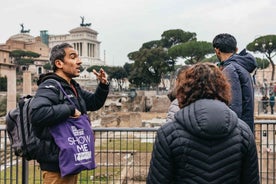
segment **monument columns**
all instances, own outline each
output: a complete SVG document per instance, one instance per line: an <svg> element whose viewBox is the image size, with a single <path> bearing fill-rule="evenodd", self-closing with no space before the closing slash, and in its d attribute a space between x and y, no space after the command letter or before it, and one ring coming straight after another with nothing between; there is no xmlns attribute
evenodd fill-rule
<svg viewBox="0 0 276 184"><path fill-rule="evenodd" d="M7 112L17 107L16 106L17 102L16 101L16 95L17 91L16 86L16 71L14 67L10 67L8 70L6 67L6 69L2 71L2 74L6 76L7 76ZM32 83L31 72L27 71L26 70L23 74L23 96L30 94L32 94Z"/></svg>
<svg viewBox="0 0 276 184"><path fill-rule="evenodd" d="M7 109L6 107L7 111L7 112L15 108L16 106L16 71L14 67L11 67L10 69L5 72L5 74L7 77Z"/></svg>
<svg viewBox="0 0 276 184"><path fill-rule="evenodd" d="M32 93L32 81L31 72L29 71L24 71L23 74L23 96L25 96L29 94L31 95Z"/></svg>

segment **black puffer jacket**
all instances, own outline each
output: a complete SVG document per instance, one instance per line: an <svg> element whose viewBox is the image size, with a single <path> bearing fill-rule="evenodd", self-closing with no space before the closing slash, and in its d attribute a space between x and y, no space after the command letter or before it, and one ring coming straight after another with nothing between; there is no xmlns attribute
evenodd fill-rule
<svg viewBox="0 0 276 184"><path fill-rule="evenodd" d="M153 149L151 162L146 184L168 184L170 183L177 184L251 184L259 183L258 165L258 161L254 137L248 125L239 119L236 114L223 103L216 100L199 100L180 110L175 115L176 121L166 124L159 128L156 137L156 141Z"/></svg>
<svg viewBox="0 0 276 184"><path fill-rule="evenodd" d="M68 82L58 76L54 74L50 74L39 80L39 87L37 91L31 107L31 121L34 126L35 131L37 135L41 140L41 145L37 155L37 160L40 164L42 170L50 171L59 172L58 157L59 149L55 143L53 138L50 133L48 127L52 125L57 124L63 121L75 113L75 108L60 91L60 89L56 81L60 82L66 92L70 98L75 104L77 108L82 114L86 114L88 110L89 111L94 111L100 109L104 104L108 94L109 90L109 86L100 83L98 87L94 93L86 91L80 88L79 84L72 80L71 83L75 88L77 93L77 97ZM53 79L55 80L48 80Z"/></svg>

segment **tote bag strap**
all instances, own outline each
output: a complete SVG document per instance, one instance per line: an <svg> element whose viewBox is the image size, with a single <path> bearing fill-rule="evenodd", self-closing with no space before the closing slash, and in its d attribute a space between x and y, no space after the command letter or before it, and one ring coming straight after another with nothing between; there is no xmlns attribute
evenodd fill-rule
<svg viewBox="0 0 276 184"><path fill-rule="evenodd" d="M55 80L62 92L67 98L70 102L70 103L76 107L75 103L69 98L69 96L65 91L60 83L61 82L59 82Z"/></svg>

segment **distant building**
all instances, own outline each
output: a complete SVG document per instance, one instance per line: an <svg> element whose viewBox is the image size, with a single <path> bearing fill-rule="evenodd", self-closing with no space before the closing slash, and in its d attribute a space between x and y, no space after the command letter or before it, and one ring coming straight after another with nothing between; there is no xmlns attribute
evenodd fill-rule
<svg viewBox="0 0 276 184"><path fill-rule="evenodd" d="M43 65L44 65L48 62L49 58L49 47L41 41L40 37L34 37L30 35L27 33L20 33L10 37L4 44L0 44L0 49L3 49L9 51L19 50L30 51L40 54L40 57L36 58L34 58L34 63L33 65L29 65L28 69L31 73L39 75L39 74L44 73L44 70ZM0 55L0 60L3 59Z"/></svg>
<svg viewBox="0 0 276 184"><path fill-rule="evenodd" d="M13 64L11 58L9 56L10 51L2 49L0 49L0 67L2 63L3 64ZM0 75L1 77L1 72Z"/></svg>
<svg viewBox="0 0 276 184"><path fill-rule="evenodd" d="M98 33L94 30L90 28L89 29L90 24L81 24L81 26L73 29L69 31L69 34L59 35L49 35L48 42L50 48L52 48L56 45L61 43L66 42L70 44L77 50L82 61L82 65L85 69L93 65L105 65L105 61L100 60L100 44L101 42L97 40L97 37Z"/></svg>
<svg viewBox="0 0 276 184"><path fill-rule="evenodd" d="M7 77L7 83L8 81L7 90L7 106L6 108L7 112L12 109L16 107L16 71L15 66L9 56L10 51L4 49L0 49L0 77Z"/></svg>

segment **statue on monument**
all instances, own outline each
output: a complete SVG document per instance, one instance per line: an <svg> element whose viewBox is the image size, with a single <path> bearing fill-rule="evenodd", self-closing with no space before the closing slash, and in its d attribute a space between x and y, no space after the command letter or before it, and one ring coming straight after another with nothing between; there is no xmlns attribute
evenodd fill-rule
<svg viewBox="0 0 276 184"><path fill-rule="evenodd" d="M82 20L81 25L80 23L81 26L84 25L84 16L80 16Z"/></svg>
<svg viewBox="0 0 276 184"><path fill-rule="evenodd" d="M24 24L22 23L21 25L20 23L21 29L20 33L29 33L30 31L30 29L26 30L24 28Z"/></svg>
<svg viewBox="0 0 276 184"><path fill-rule="evenodd" d="M87 27L91 26L91 23L84 23L84 16L80 16L82 20L81 24L79 25L82 27Z"/></svg>

